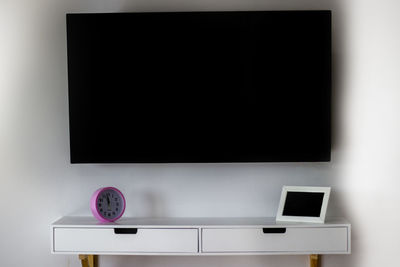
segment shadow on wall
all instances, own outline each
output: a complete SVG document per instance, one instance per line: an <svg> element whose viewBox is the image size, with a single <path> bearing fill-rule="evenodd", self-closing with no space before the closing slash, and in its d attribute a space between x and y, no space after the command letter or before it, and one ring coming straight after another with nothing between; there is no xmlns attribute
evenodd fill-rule
<svg viewBox="0 0 400 267"><path fill-rule="evenodd" d="M141 202L146 204L145 205L144 210L145 210L147 214L146 213L145 217L166 217L168 216L168 212L165 205L164 206L165 201L162 195L151 191L147 191L143 192L142 191L140 192L133 192L132 195L137 195L137 197L142 199Z"/></svg>

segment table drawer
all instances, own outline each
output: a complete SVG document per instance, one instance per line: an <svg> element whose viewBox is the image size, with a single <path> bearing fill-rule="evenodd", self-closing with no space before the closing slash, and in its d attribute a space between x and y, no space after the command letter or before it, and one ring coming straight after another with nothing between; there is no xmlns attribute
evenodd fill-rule
<svg viewBox="0 0 400 267"><path fill-rule="evenodd" d="M347 237L348 233L346 227L323 227L303 228L289 227L287 228L262 228L214 229L210 228L202 230L202 252L219 253L236 253L240 252L249 253L265 252L276 253L283 252L288 253L292 252L296 253L337 253L341 252L346 253L348 249Z"/></svg>
<svg viewBox="0 0 400 267"><path fill-rule="evenodd" d="M181 229L129 228L131 231L123 231L128 228L107 228L54 228L54 252L99 253L191 253L198 252L198 229Z"/></svg>

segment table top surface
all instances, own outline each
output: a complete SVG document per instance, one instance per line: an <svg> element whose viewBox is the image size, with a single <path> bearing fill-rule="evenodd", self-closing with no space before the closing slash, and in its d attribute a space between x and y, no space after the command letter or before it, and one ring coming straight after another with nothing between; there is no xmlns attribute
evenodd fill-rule
<svg viewBox="0 0 400 267"><path fill-rule="evenodd" d="M111 228L117 226L125 227L132 226L141 227L139 226L148 227L152 226L157 227L171 227L175 226L182 227L219 227L241 227L245 226L254 227L283 226L288 227L292 226L301 227L311 227L344 226L350 226L350 224L345 218L336 217L326 218L325 223L310 223L288 222L276 222L275 217L193 217L168 217L156 218L124 217L115 222L107 223L102 223L98 221L92 216L66 216L60 218L51 225L55 227L110 227Z"/></svg>

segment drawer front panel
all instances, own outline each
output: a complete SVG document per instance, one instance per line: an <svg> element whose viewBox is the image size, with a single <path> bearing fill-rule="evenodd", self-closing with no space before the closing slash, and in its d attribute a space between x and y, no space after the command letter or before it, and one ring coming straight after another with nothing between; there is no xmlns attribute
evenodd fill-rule
<svg viewBox="0 0 400 267"><path fill-rule="evenodd" d="M347 241L347 227L307 228L301 228L289 227L283 234L283 231L263 231L263 228L218 229L203 229L202 234L202 252L219 253L238 253L277 252L314 253L333 252L347 252L348 248Z"/></svg>
<svg viewBox="0 0 400 267"><path fill-rule="evenodd" d="M54 228L54 252L78 252L109 253L191 253L198 252L198 229L137 229L137 233L115 233L113 228Z"/></svg>

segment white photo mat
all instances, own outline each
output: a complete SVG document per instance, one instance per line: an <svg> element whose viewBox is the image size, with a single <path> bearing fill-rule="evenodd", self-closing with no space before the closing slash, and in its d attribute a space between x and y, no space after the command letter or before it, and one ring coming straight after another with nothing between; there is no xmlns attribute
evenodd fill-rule
<svg viewBox="0 0 400 267"><path fill-rule="evenodd" d="M277 222L303 222L320 223L324 223L328 204L331 188L329 187L324 187L302 186L283 186L280 201L276 219ZM283 215L283 213L286 201L287 193L290 192L322 193L324 194L319 217L303 216L291 216Z"/></svg>

